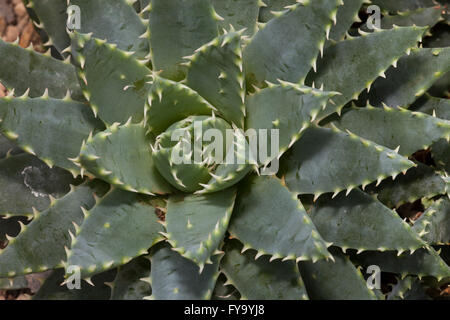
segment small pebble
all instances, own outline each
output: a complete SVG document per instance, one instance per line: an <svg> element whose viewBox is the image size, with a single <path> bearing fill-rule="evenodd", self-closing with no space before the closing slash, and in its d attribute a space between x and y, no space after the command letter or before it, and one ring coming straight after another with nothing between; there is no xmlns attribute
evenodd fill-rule
<svg viewBox="0 0 450 320"><path fill-rule="evenodd" d="M10 25L10 26L7 27L5 35L5 41L10 42L12 42L16 40L19 35L19 29L15 26Z"/></svg>

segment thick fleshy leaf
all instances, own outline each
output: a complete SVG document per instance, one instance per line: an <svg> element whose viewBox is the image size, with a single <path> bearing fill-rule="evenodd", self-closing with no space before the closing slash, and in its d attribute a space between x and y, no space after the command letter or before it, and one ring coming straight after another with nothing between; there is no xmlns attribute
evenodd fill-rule
<svg viewBox="0 0 450 320"><path fill-rule="evenodd" d="M182 195L170 197L167 205L166 222L167 237L173 248L184 257L193 261L203 269L205 263L210 262L210 257L218 250L226 232L234 205L236 195L236 191L233 187L221 192L203 195L190 195L186 196Z"/></svg>
<svg viewBox="0 0 450 320"><path fill-rule="evenodd" d="M151 276L152 296L148 297L149 299L162 300L205 300L210 299L219 273L218 269L221 255L217 255L212 258L213 264L206 265L203 271L199 274L199 267L192 261L182 257L181 255L171 249L169 245L163 244L152 250L151 261Z"/></svg>
<svg viewBox="0 0 450 320"><path fill-rule="evenodd" d="M211 179L210 173L207 167L200 164L175 164L173 167L170 162L172 155L171 149L165 148L159 150L153 154L153 160L161 175L175 188L186 193L192 193L203 188L201 185L206 183Z"/></svg>
<svg viewBox="0 0 450 320"><path fill-rule="evenodd" d="M324 239L344 249L350 248L361 251L372 250L398 250L396 251L413 250L426 245L415 232L398 215L369 195L355 188L347 197L344 193L339 194L336 198L332 199L330 195L325 195L319 198L310 214L312 221Z"/></svg>
<svg viewBox="0 0 450 320"><path fill-rule="evenodd" d="M273 82L279 79L296 83L303 83L311 67L315 66L319 52L323 49L327 34L332 26L332 18L336 13L339 2L338 0L314 0L295 4L275 18L268 22L266 26L258 32L244 50L244 64L248 82L261 86L265 80Z"/></svg>
<svg viewBox="0 0 450 320"><path fill-rule="evenodd" d="M422 215L414 224L413 228L427 243L435 245L436 244L450 244L450 202L447 198L443 198L438 200L422 214Z"/></svg>
<svg viewBox="0 0 450 320"><path fill-rule="evenodd" d="M70 44L70 38L66 31L67 23L67 0L29 0L27 6L27 7L32 9L39 19L39 28L44 30L48 38L46 45L53 46L56 48L61 55L63 50L67 48Z"/></svg>
<svg viewBox="0 0 450 320"><path fill-rule="evenodd" d="M276 17L276 13L280 11L286 10L286 7L293 5L295 5L297 1L295 0L265 0L263 1L264 5L260 8L259 20L260 22L265 23L272 19Z"/></svg>
<svg viewBox="0 0 450 320"><path fill-rule="evenodd" d="M383 272L388 272L400 274L403 276L410 275L416 275L420 277L425 276L433 276L439 280L445 278L450 277L450 267L445 263L434 249L431 248L427 249L420 249L411 254L408 252L398 256L396 252L389 251L387 252L382 252L368 251L352 257L353 260L365 266L374 265L378 265Z"/></svg>
<svg viewBox="0 0 450 320"><path fill-rule="evenodd" d="M245 100L245 81L243 73L242 54L240 36L242 34L235 32L230 32L217 38L198 49L195 54L189 57L186 85L196 91L204 98L217 108L219 114L226 120L242 128L244 124L245 108L244 104Z"/></svg>
<svg viewBox="0 0 450 320"><path fill-rule="evenodd" d="M203 186L203 189L195 192L197 194L204 194L217 192L225 189L235 185L241 180L252 170L253 170L253 166L248 163L244 164L219 164L214 172L214 175L208 183ZM248 144L245 145L248 146Z"/></svg>
<svg viewBox="0 0 450 320"><path fill-rule="evenodd" d="M85 86L83 92L95 114L99 116L104 121L109 124L116 122L124 123L131 117L134 122L141 122L144 116L144 107L150 85L147 82L146 78L151 72L143 63L137 60L127 52L121 50L116 46L99 39L88 36L77 34L75 38L77 42L77 53L76 58L80 64L81 68L77 71Z"/></svg>
<svg viewBox="0 0 450 320"><path fill-rule="evenodd" d="M17 238L12 239L9 244L0 254L0 277L12 277L18 275L40 272L59 267L62 267L62 263L66 255L64 247L70 245L69 230L74 231L73 221L80 226L83 219L83 213L81 207L88 209L95 205L94 192L102 193L105 187L103 184L96 186L92 183L80 186L75 189L64 197L53 202L50 208L40 213L36 213L33 221L27 226L22 228L22 231Z"/></svg>
<svg viewBox="0 0 450 320"><path fill-rule="evenodd" d="M76 31L87 34L92 33L95 38L102 39L106 39L109 44L116 44L118 48L124 51L133 52L135 57L141 59L145 58L150 52L148 37L140 37L147 32L147 22L141 20L131 5L125 0L70 0L70 4L79 6L81 14L81 29Z"/></svg>
<svg viewBox="0 0 450 320"><path fill-rule="evenodd" d="M52 97L59 98L63 98L69 90L73 98L77 100L84 100L77 78L75 68L68 62L61 61L51 58L49 54L43 55L38 53L32 49L23 49L17 44L7 43L0 40L0 68L1 72L0 76L0 80L7 88L15 88L15 95L22 95L30 88L30 97L37 97L43 95L46 88Z"/></svg>
<svg viewBox="0 0 450 320"><path fill-rule="evenodd" d="M398 151L401 155L408 156L419 150L426 149L435 142L442 138L446 138L450 139L450 121L443 120L420 112L412 112L406 109L400 108L376 108L369 106L365 108L354 108L342 116L336 123L339 128L349 130L359 136L391 149L395 149L399 147Z"/></svg>
<svg viewBox="0 0 450 320"><path fill-rule="evenodd" d="M420 26L425 26L430 28L434 26L441 18L441 9L434 7L430 7L428 8L423 8L413 11L400 12L396 15L387 15L382 18L380 27L383 29L391 29L394 25L399 26L411 26L415 25ZM360 28L365 31L371 31L366 24Z"/></svg>
<svg viewBox="0 0 450 320"><path fill-rule="evenodd" d="M279 146L275 154L269 151L273 149L272 144L274 137L270 136L267 142L267 153L264 158L258 157L258 162L265 165L274 159L278 158L300 138L303 133L311 124L322 108L325 107L330 97L333 97L337 93L329 92L325 92L307 87L301 86L283 81L280 85L274 85L258 91L247 99L246 105L248 115L246 119L246 129L255 129L257 133L267 129L268 135L271 135L271 129L278 130L278 141ZM263 139L260 143L266 143Z"/></svg>
<svg viewBox="0 0 450 320"><path fill-rule="evenodd" d="M150 260L146 257L139 257L132 260L128 263L118 268L116 276L112 284L111 300L140 300L151 294L151 287L149 283L142 280L148 278L150 275Z"/></svg>
<svg viewBox="0 0 450 320"><path fill-rule="evenodd" d="M323 90L340 92L342 95L333 98L334 103L328 103L327 108L320 113L319 119L326 117L336 111L341 110L351 99L357 99L361 91L370 86L375 79L381 75L407 51L416 46L417 42L420 41L425 28L413 27L397 27L390 30L378 30L374 33L364 34L363 36L349 39L333 44L326 48L323 59L319 59L317 73L310 73L307 80L307 84L315 82L316 87L323 86Z"/></svg>
<svg viewBox="0 0 450 320"><path fill-rule="evenodd" d="M403 279L399 280L397 284L393 287L391 292L387 295L387 300L431 300L430 296L427 295L425 289L418 278L413 276L408 276Z"/></svg>
<svg viewBox="0 0 450 320"><path fill-rule="evenodd" d="M0 125L3 134L17 144L25 151L37 156L50 166L55 165L67 169L75 175L79 172L79 168L68 159L78 157L83 140L87 139L90 133L103 126L94 116L91 111L85 104L68 99L61 100L45 97L31 99L27 98L9 98L0 99L0 117L2 121Z"/></svg>
<svg viewBox="0 0 450 320"><path fill-rule="evenodd" d="M227 30L232 25L237 30L246 29L244 33L247 36L251 36L258 30L257 25L260 1L258 0L231 0L227 1L219 0L212 0L215 11L224 19L219 22L219 26Z"/></svg>
<svg viewBox="0 0 450 320"><path fill-rule="evenodd" d="M190 88L182 84L159 77L155 77L148 99L146 106L147 122L150 132L156 136L165 131L168 127L174 123L182 120L192 115L209 115L218 110L196 92Z"/></svg>
<svg viewBox="0 0 450 320"><path fill-rule="evenodd" d="M300 262L299 265L300 272L304 281L309 297L315 300L377 300L375 293L369 288L361 273L341 251L337 248L330 248L335 261L327 261L323 260L313 263L308 261Z"/></svg>
<svg viewBox="0 0 450 320"><path fill-rule="evenodd" d="M353 23L359 20L358 14L362 4L366 2L365 0L343 0L344 5L339 5L336 18L336 25L333 25L330 31L329 38L336 41L339 41L343 39L346 33L350 28Z"/></svg>
<svg viewBox="0 0 450 320"><path fill-rule="evenodd" d="M435 114L436 117L447 120L450 120L450 99L444 99L433 97L427 94L426 94L415 102L410 109L414 111L419 111L431 115Z"/></svg>
<svg viewBox="0 0 450 320"><path fill-rule="evenodd" d="M152 55L152 62L153 66L156 71L162 71L163 77L177 81L183 79L185 74L186 69L182 66L183 61L183 57L193 54L196 49L218 36L217 16L216 16L210 0L193 0L189 1L181 0L151 0L150 24Z"/></svg>
<svg viewBox="0 0 450 320"><path fill-rule="evenodd" d="M407 171L405 175L399 175L395 180L389 179L384 180L378 187L369 186L370 193L376 193L378 200L390 208L397 207L407 202L413 203L415 201L422 198L431 198L437 195L446 193L446 183L442 177L434 171L431 167L418 163L416 167Z"/></svg>
<svg viewBox="0 0 450 320"><path fill-rule="evenodd" d="M59 198L70 191L70 185L76 182L73 177L69 172L55 167L51 169L43 162L31 155L27 154L21 154L0 160L0 214L32 216L34 208L40 211L47 209L50 204L50 197Z"/></svg>
<svg viewBox="0 0 450 320"><path fill-rule="evenodd" d="M65 281L64 276L64 269L58 269L53 272L45 281L37 293L33 296L33 300L109 300L111 295L111 290L106 283L111 282L114 278L115 271L110 271L94 276L91 280L94 286L82 280L80 284L81 289L68 289L67 285L60 286Z"/></svg>
<svg viewBox="0 0 450 320"><path fill-rule="evenodd" d="M11 279L4 278L0 279L0 289L5 290L16 290L29 288L30 285L27 280L26 276L18 276L20 277L10 278Z"/></svg>
<svg viewBox="0 0 450 320"><path fill-rule="evenodd" d="M364 186L375 180L383 181L386 177L393 176L414 166L415 164L391 150L352 134L341 132L335 128L331 129L315 127L309 127L299 141L293 145L292 153L288 154L284 162L287 168L285 178L286 184L290 190L302 194L313 194L317 197L321 194L329 192L339 193L344 190L355 188L360 185Z"/></svg>
<svg viewBox="0 0 450 320"><path fill-rule="evenodd" d="M242 246L237 240L233 240L226 243L224 247L225 255L221 262L221 271L226 275L227 279L226 284L231 284L236 287L241 295L241 299L258 300L307 300L308 296L299 272L298 267L294 261L277 261L271 262L267 256L255 259L257 252L253 250L248 250L241 254Z"/></svg>
<svg viewBox="0 0 450 320"><path fill-rule="evenodd" d="M405 56L398 61L397 68L391 67L386 73L386 79L380 78L373 83L368 96L370 104L374 106L381 106L383 103L392 107L407 106L414 102L417 98L425 93L433 84L438 79L450 70L450 48L422 48L412 50L410 55Z"/></svg>
<svg viewBox="0 0 450 320"><path fill-rule="evenodd" d="M79 266L82 278L90 276L129 262L131 259L146 253L149 248L162 239L159 233L163 231L162 225L158 222L158 218L155 212L155 208L149 203L147 199L136 194L118 189L113 189L91 210L85 213L85 218L82 225L77 229L71 244L70 250L67 254L67 266Z"/></svg>
<svg viewBox="0 0 450 320"><path fill-rule="evenodd" d="M277 178L266 176L254 176L245 181L241 186L239 190L234 212L229 227L229 231L232 236L239 239L248 248L252 248L258 251L258 255L269 255L274 259L285 258L291 260L317 260L331 257L327 250L327 245L321 237L299 201Z"/></svg>
<svg viewBox="0 0 450 320"><path fill-rule="evenodd" d="M378 5L384 11L398 12L399 11L412 10L427 7L431 7L435 6L435 2L432 0L398 0L394 1L390 0L371 0L371 4Z"/></svg>
<svg viewBox="0 0 450 320"><path fill-rule="evenodd" d="M104 180L122 189L145 194L162 194L170 192L171 189L158 172L153 162L150 145L150 141L146 138L145 133L146 129L140 124L132 124L128 123L122 126L114 125L110 127L105 131L99 133L92 138L88 139L86 144L81 149L79 160L83 167L90 172L100 177Z"/></svg>

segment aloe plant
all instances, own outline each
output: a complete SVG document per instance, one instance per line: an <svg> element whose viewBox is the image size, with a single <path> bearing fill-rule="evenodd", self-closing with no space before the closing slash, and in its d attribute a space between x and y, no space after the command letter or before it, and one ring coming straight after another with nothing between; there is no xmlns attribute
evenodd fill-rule
<svg viewBox="0 0 450 320"><path fill-rule="evenodd" d="M403 278L390 294L390 299L424 296L424 286L440 287L450 281L450 269L437 248L449 245L448 157L450 128L447 99L426 92L450 71L450 47L436 47L431 27L443 24L441 14L429 9L426 1L418 1L405 13L385 17L381 29L366 29L357 14L369 4L364 0L228 0L69 0L25 1L49 48L44 55L0 40L0 81L9 89L9 96L0 99L0 191L0 237L7 236L6 246L0 253L0 283L17 283L26 274L55 270L34 298L43 299L384 299L382 291L368 287L366 267L373 265ZM231 143L219 144L223 158L212 152L209 143L200 141L201 163L174 163L171 157L195 139L196 122L201 128L233 133ZM274 153L251 161L245 152L251 143L241 132L278 132L279 144ZM402 220L395 208L419 199L427 210L413 226L413 220ZM80 8L80 30L67 30L65 11L70 4ZM416 151L430 149L433 163L420 163L412 156ZM79 291L59 284L72 282L77 269L83 281ZM280 159L280 171L266 175L268 165ZM220 162L227 153L237 159L235 163ZM182 132L184 139L172 141L176 131ZM426 23L416 25L417 18L426 16ZM403 294L413 286L418 293ZM183 159L193 160L195 151ZM428 47L420 46L426 36ZM362 27L355 35L355 23Z"/></svg>

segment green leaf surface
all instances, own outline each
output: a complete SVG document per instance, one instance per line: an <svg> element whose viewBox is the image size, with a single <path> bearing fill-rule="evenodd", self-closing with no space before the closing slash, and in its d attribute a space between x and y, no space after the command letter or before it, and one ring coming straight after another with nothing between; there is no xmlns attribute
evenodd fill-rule
<svg viewBox="0 0 450 320"><path fill-rule="evenodd" d="M150 260L146 257L139 257L132 260L128 263L118 268L117 273L112 285L111 300L140 300L151 294L151 287L149 283L141 280L150 277Z"/></svg>
<svg viewBox="0 0 450 320"><path fill-rule="evenodd" d="M22 95L30 88L30 97L37 97L43 95L46 89L51 96L57 98L63 98L69 90L73 98L77 100L84 100L77 78L75 69L71 64L51 58L49 55L45 55L38 53L32 49L22 49L18 44L8 43L0 40L0 55L2 58L0 61L0 80L7 88L15 88L15 95Z"/></svg>
<svg viewBox="0 0 450 320"><path fill-rule="evenodd" d="M267 154L263 159L260 154L258 158L259 163L265 165L274 159L279 157L298 140L330 98L336 94L332 92L326 92L282 81L280 85L274 85L259 91L248 97L246 104L248 115L246 119L246 129L255 129L257 133L261 130L267 130L269 139L267 140ZM271 130L278 130L278 149L274 155L270 150L273 149L272 143L276 137L272 136ZM260 139L259 143L266 141Z"/></svg>
<svg viewBox="0 0 450 320"><path fill-rule="evenodd" d="M249 300L307 300L308 298L306 291L297 266L294 261L278 261L270 262L267 256L255 259L257 252L253 250L248 250L241 254L242 246L237 240L233 240L226 243L224 247L225 255L221 262L221 272L225 274L227 278L226 284L231 284L238 289L242 299Z"/></svg>
<svg viewBox="0 0 450 320"><path fill-rule="evenodd" d="M59 267L61 267L66 255L64 247L70 245L70 241L69 230L74 231L73 221L80 226L83 219L83 213L81 207L88 209L92 207L95 202L93 194L96 190L92 184L86 184L78 187L64 197L57 200L46 210L36 215L31 223L24 228L17 238L12 239L9 244L0 254L0 277L12 277L25 274L40 272Z"/></svg>
<svg viewBox="0 0 450 320"><path fill-rule="evenodd" d="M205 193L212 193L220 191L235 185L247 175L253 168L250 164L246 163L247 164L219 164L214 172L214 177L211 178L209 182L205 185L203 189L195 192L195 193L200 194ZM248 147L248 144L245 145Z"/></svg>
<svg viewBox="0 0 450 320"><path fill-rule="evenodd" d="M371 4L378 5L384 11L389 11L394 12L410 10L427 7L431 7L435 6L435 2L432 0L398 0L394 1L390 0L371 0Z"/></svg>
<svg viewBox="0 0 450 320"><path fill-rule="evenodd" d="M335 26L334 24L331 29L329 38L333 40L338 41L343 40L346 33L349 30L353 23L359 21L358 13L361 8L362 4L365 3L365 0L343 0L344 4L339 6L338 9L336 19L337 22Z"/></svg>
<svg viewBox="0 0 450 320"><path fill-rule="evenodd" d="M153 82L146 104L147 124L151 133L156 136L163 132L171 125L192 115L209 115L218 110L196 92L185 85L169 80L160 77L156 77Z"/></svg>
<svg viewBox="0 0 450 320"><path fill-rule="evenodd" d="M150 38L152 50L152 63L156 71L162 71L163 77L177 81L183 79L186 71L185 67L182 66L183 61L183 57L193 54L196 49L215 38L218 34L217 17L214 16L214 10L210 0L193 0L189 1L181 0L151 0L150 23L150 30L151 34Z"/></svg>
<svg viewBox="0 0 450 320"><path fill-rule="evenodd" d="M202 268L207 263L218 248L224 237L233 210L236 193L235 188L230 188L221 192L203 195L175 196L170 197L167 206L166 223L167 237L173 248L184 257L193 261Z"/></svg>
<svg viewBox="0 0 450 320"><path fill-rule="evenodd" d="M219 114L226 120L242 128L244 124L245 108L244 104L245 100L245 81L243 73L242 54L240 36L242 34L235 32L230 32L217 38L198 49L194 55L189 58L187 75L186 80L186 85L196 91L204 98L217 108Z"/></svg>
<svg viewBox="0 0 450 320"><path fill-rule="evenodd" d="M70 44L70 38L66 31L67 23L67 0L32 0L28 2L27 7L33 9L39 20L39 28L44 29L49 41L46 44L54 46L61 55L63 50L67 48Z"/></svg>
<svg viewBox="0 0 450 320"><path fill-rule="evenodd" d="M115 122L124 123L131 117L134 122L139 122L143 120L145 101L150 87L146 78L151 72L145 65L126 52L121 50L116 46L98 39L83 35L77 34L76 38L78 43L76 60L77 58L82 68L78 71L80 77L86 86L83 92L95 114L98 114L101 119L110 125Z"/></svg>
<svg viewBox="0 0 450 320"><path fill-rule="evenodd" d="M361 251L372 250L395 250L399 251L410 250L414 250L424 246L425 244L415 232L394 212L367 194L356 188L347 196L342 193L333 199L328 195L320 197L310 214L312 221L324 239L344 249L350 248Z"/></svg>
<svg viewBox="0 0 450 320"><path fill-rule="evenodd" d="M368 96L371 105L380 107L383 103L392 107L407 106L414 102L417 98L425 93L433 84L438 79L450 70L450 48L421 48L412 50L410 55L405 56L398 61L397 68L391 67L386 73L386 79L380 78L373 83Z"/></svg>
<svg viewBox="0 0 450 320"><path fill-rule="evenodd" d="M28 288L29 284L25 276L20 276L14 278L8 279L4 278L0 279L0 289L5 290L15 290L24 289Z"/></svg>
<svg viewBox="0 0 450 320"><path fill-rule="evenodd" d="M412 26L414 25L428 27L430 28L437 24L441 18L441 10L437 8L433 7L423 8L413 11L400 12L396 15L387 15L382 18L380 27L383 29L390 29L394 27L394 25L399 26ZM367 27L367 23L361 27L362 30L367 31L372 31Z"/></svg>
<svg viewBox="0 0 450 320"><path fill-rule="evenodd" d="M83 140L87 139L90 133L97 129L101 129L102 125L94 116L91 111L85 104L68 99L61 100L45 97L31 99L27 98L9 98L0 99L0 116L1 120L0 129L5 136L11 139L25 151L38 157L51 166L55 165L70 171L75 175L79 172L79 168L68 158L74 158L78 156Z"/></svg>
<svg viewBox="0 0 450 320"><path fill-rule="evenodd" d="M260 8L259 19L260 22L265 23L274 18L275 18L275 13L281 11L286 10L287 5L288 6L295 5L297 1L295 0L264 0L264 5Z"/></svg>
<svg viewBox="0 0 450 320"><path fill-rule="evenodd" d="M185 164L175 164L173 167L170 163L172 155L172 150L168 148L164 148L159 150L153 154L153 160L161 175L175 188L186 193L192 193L203 188L201 185L207 183L211 177L210 173L207 167L200 164L191 164L193 163Z"/></svg>
<svg viewBox="0 0 450 320"><path fill-rule="evenodd" d="M97 275L92 278L92 282L94 286L84 281L80 281L80 289L68 289L67 285L60 286L65 281L64 276L64 269L57 269L48 277L37 293L33 296L33 300L109 300L111 294L111 290L106 283L112 281L114 278L115 271L110 271Z"/></svg>
<svg viewBox="0 0 450 320"><path fill-rule="evenodd" d="M239 239L248 248L252 248L258 251L258 255L269 255L275 259L285 258L289 260L317 260L331 257L327 250L327 245L321 237L299 201L293 194L286 189L277 178L266 176L254 176L245 181L241 186L239 190L234 212L229 227L229 231L232 236Z"/></svg>
<svg viewBox="0 0 450 320"><path fill-rule="evenodd" d="M319 52L323 48L327 34L332 24L332 16L336 13L339 0L315 0L296 4L279 16L269 21L265 27L258 32L244 50L244 65L248 82L261 86L265 80L273 82L279 79L296 83L303 83L311 67L315 66Z"/></svg>
<svg viewBox="0 0 450 320"><path fill-rule="evenodd" d="M450 99L444 99L433 97L427 94L425 94L412 105L410 109L414 111L419 111L431 115L435 114L439 118L447 120L450 120Z"/></svg>
<svg viewBox="0 0 450 320"><path fill-rule="evenodd" d="M307 84L315 83L316 87L321 87L323 84L323 90L340 92L343 95L333 98L334 104L330 103L327 105L326 109L321 112L319 119L338 111L352 99L357 99L361 91L370 86L377 77L381 75L393 64L408 50L416 46L417 42L420 41L425 28L413 27L400 27L389 30L382 30L359 37L348 39L331 45L326 48L323 58L318 61L317 73L311 73L308 75Z"/></svg>
<svg viewBox="0 0 450 320"><path fill-rule="evenodd" d="M395 180L389 179L384 180L378 187L370 186L369 191L372 193L376 193L379 201L391 208L396 207L408 202L412 203L417 200L423 198L431 198L437 195L446 193L446 184L443 178L431 168L418 162L418 166L407 171L405 175L399 175Z"/></svg>
<svg viewBox="0 0 450 320"><path fill-rule="evenodd" d="M88 277L103 271L128 263L131 259L146 253L149 248L162 239L159 232L163 231L162 225L158 222L158 218L155 212L155 208L143 198L136 194L118 189L113 189L91 210L87 212L83 223L74 235L68 255L67 266L79 266L83 278Z"/></svg>
<svg viewBox="0 0 450 320"><path fill-rule="evenodd" d="M396 252L389 251L387 252L382 252L368 251L352 257L353 260L365 266L374 265L378 265L383 272L397 273L403 276L410 275L416 275L420 277L427 276L433 276L439 280L445 278L450 277L450 267L445 263L434 249L430 248L428 249L420 249L411 254L408 252L398 256Z"/></svg>
<svg viewBox="0 0 450 320"><path fill-rule="evenodd" d="M139 59L143 59L147 57L150 52L149 42L147 37L140 37L146 33L148 21L142 21L133 8L126 0L70 0L70 4L79 6L81 14L81 29L76 31L83 33L93 33L93 37L100 39L106 39L109 44L116 44L118 48L124 51L133 52L135 57Z"/></svg>
<svg viewBox="0 0 450 320"><path fill-rule="evenodd" d="M336 124L339 128L348 130L361 137L394 150L399 147L398 151L401 155L408 156L419 150L426 149L435 142L443 138L450 137L450 121L443 120L420 112L412 112L402 108L376 108L369 106L365 108L354 108L341 117Z"/></svg>
<svg viewBox="0 0 450 320"><path fill-rule="evenodd" d="M99 133L87 141L87 142L81 149L79 160L85 169L100 177L104 180L122 189L145 194L162 194L170 192L171 189L158 172L153 162L151 153L150 142L145 135L145 128L140 124L132 124L128 123L122 126L113 125L103 132Z"/></svg>
<svg viewBox="0 0 450 320"><path fill-rule="evenodd" d="M387 295L387 300L432 300L426 293L425 289L418 278L413 276L408 276L403 279L399 280L397 284L393 287L391 292Z"/></svg>
<svg viewBox="0 0 450 320"><path fill-rule="evenodd" d="M305 284L309 297L314 300L377 300L375 293L369 289L361 273L351 262L348 257L341 253L338 248L330 248L336 262L322 260L315 263L304 261L299 263L300 272Z"/></svg>
<svg viewBox="0 0 450 320"><path fill-rule="evenodd" d="M401 156L393 151L352 134L345 133L335 129L331 129L315 127L309 127L299 141L293 145L292 151L284 160L283 164L288 168L285 177L286 185L291 191L302 194L314 194L317 198L321 193L331 192L338 193L344 190L355 188L360 185L364 186L375 180L383 180L387 177L395 175L410 168L416 164Z"/></svg>
<svg viewBox="0 0 450 320"><path fill-rule="evenodd" d="M218 269L221 255L217 255L212 258L213 264L208 264L200 274L199 267L193 262L183 257L179 254L171 249L169 245L165 244L157 247L152 250L151 261L152 266L151 277L152 294L149 298L157 300L206 300L211 298L216 281L219 274Z"/></svg>
<svg viewBox="0 0 450 320"><path fill-rule="evenodd" d="M450 200L446 198L443 198L438 200L422 214L420 218L415 221L413 228L427 243L435 245L436 244L450 244Z"/></svg>
<svg viewBox="0 0 450 320"><path fill-rule="evenodd" d="M219 22L219 27L227 29L232 25L237 30L246 29L244 33L247 36L252 36L258 29L257 24L259 12L259 0L231 0L227 1L219 0L212 0L215 11L224 19Z"/></svg>
<svg viewBox="0 0 450 320"><path fill-rule="evenodd" d="M27 154L21 154L0 160L0 214L32 216L33 212L33 207L39 211L47 209L50 204L50 197L59 198L70 191L70 185L76 182L70 173L57 167L51 169L43 162L31 155Z"/></svg>

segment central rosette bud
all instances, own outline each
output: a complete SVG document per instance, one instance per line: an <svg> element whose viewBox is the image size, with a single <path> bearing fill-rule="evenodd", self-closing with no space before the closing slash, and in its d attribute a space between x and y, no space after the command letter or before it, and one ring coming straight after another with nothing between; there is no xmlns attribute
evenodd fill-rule
<svg viewBox="0 0 450 320"><path fill-rule="evenodd" d="M179 190L187 192L192 192L203 189L214 178L219 178L215 173L219 166L223 166L240 162L236 158L239 154L239 150L245 150L245 136L238 130L233 129L225 120L214 116L191 116L173 124L157 137L155 143L154 158L156 167L166 180ZM241 158L245 159L244 153Z"/></svg>

